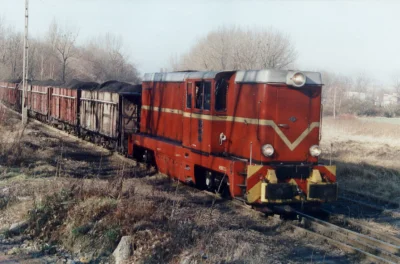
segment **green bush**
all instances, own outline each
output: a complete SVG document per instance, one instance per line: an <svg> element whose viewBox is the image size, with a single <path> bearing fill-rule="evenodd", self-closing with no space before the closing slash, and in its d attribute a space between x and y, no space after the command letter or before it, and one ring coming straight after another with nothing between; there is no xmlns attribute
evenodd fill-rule
<svg viewBox="0 0 400 264"><path fill-rule="evenodd" d="M120 228L118 227L112 227L109 229L105 230L105 237L108 239L110 243L115 243L119 240L121 235Z"/></svg>

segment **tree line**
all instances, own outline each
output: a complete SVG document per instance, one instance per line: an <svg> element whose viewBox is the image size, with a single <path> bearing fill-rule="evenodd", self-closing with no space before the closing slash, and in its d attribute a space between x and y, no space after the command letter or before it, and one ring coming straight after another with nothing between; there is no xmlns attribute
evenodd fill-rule
<svg viewBox="0 0 400 264"><path fill-rule="evenodd" d="M378 82L364 73L360 73L354 77L344 75L330 72L322 71L323 81L324 85L322 91L322 99L324 107L324 115L331 115L334 117L344 114L349 114L363 116L375 116L396 117L400 117L400 104L395 102L388 104L384 104L383 101L384 94L394 95L396 97L400 96L400 78L395 74L388 85L383 85Z"/></svg>
<svg viewBox="0 0 400 264"><path fill-rule="evenodd" d="M88 81L102 82L113 79L129 82L136 83L140 82L139 74L134 64L130 61L129 57L124 51L123 40L122 38L109 33L104 34L94 38L82 45L78 45L77 40L79 36L79 30L66 26L61 26L54 20L49 27L44 37L29 37L29 53L28 78L34 80L57 80L63 82L67 82L72 79L78 79ZM23 33L16 30L12 27L7 25L0 17L0 79L19 79L22 77L23 51Z"/></svg>
<svg viewBox="0 0 400 264"><path fill-rule="evenodd" d="M252 70L269 68L284 69L293 67L296 59L297 55L294 45L289 36L271 28L244 29L239 27L232 26L230 27L224 27L211 31L203 37L198 40L188 52L179 56L171 56L170 63L172 70L228 70Z"/></svg>

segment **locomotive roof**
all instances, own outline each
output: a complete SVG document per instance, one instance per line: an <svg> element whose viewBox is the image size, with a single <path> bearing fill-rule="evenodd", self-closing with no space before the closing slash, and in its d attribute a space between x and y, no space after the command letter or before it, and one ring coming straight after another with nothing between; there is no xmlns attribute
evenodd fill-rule
<svg viewBox="0 0 400 264"><path fill-rule="evenodd" d="M141 94L141 85L133 85L128 83L116 81L112 80L113 81L108 81L98 86L98 91L103 92L112 92L120 94Z"/></svg>
<svg viewBox="0 0 400 264"><path fill-rule="evenodd" d="M181 71L183 72L153 73L145 73L143 81L162 82L184 82L185 79L210 79L215 78L216 75L221 72L215 71L202 72L198 71Z"/></svg>
<svg viewBox="0 0 400 264"><path fill-rule="evenodd" d="M265 69L263 70L254 70L232 71L236 72L235 83L287 83L287 79L289 75L299 71L285 70ZM226 71L219 71L197 72L185 71L187 72L179 72L157 73L145 73L143 81L146 82L183 82L187 79L209 79L215 78L217 74L225 72ZM317 72L307 72L301 72L307 76L306 84L317 85L322 85L321 73Z"/></svg>
<svg viewBox="0 0 400 264"><path fill-rule="evenodd" d="M322 85L321 73L317 72L302 71L284 70L280 70L267 69L263 70L251 70L237 71L236 73L235 82L238 83L288 83L289 79L294 73L299 72L303 73L306 77L306 84L311 85Z"/></svg>

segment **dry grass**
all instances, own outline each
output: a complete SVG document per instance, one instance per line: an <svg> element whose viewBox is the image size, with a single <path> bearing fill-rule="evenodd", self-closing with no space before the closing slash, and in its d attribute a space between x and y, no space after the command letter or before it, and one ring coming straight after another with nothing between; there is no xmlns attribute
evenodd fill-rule
<svg viewBox="0 0 400 264"><path fill-rule="evenodd" d="M359 118L355 117L338 119L334 119L330 117L326 117L323 121L323 134L324 140L332 141L333 140L353 140L363 142L367 144L378 144L382 145L386 144L395 145L396 147L400 147L400 123L392 122L394 123L387 122L383 122L382 118L378 119L372 118Z"/></svg>
<svg viewBox="0 0 400 264"><path fill-rule="evenodd" d="M400 202L400 165L399 161L400 153L400 125L366 119L350 118L334 120L330 117L323 120L323 130L322 145L324 152L323 159L329 160L331 156L333 160L338 166L338 172L337 172L339 184L344 188L375 195L382 198L394 200ZM331 152L331 143L333 147Z"/></svg>

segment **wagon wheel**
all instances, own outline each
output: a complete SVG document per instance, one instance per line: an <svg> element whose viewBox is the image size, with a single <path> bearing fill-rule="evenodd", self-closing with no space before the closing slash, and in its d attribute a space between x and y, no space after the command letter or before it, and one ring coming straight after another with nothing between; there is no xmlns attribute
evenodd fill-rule
<svg viewBox="0 0 400 264"><path fill-rule="evenodd" d="M143 154L143 162L146 163L147 169L150 169L151 167L151 166L155 165L155 161L154 154L152 151L146 150L145 150Z"/></svg>

